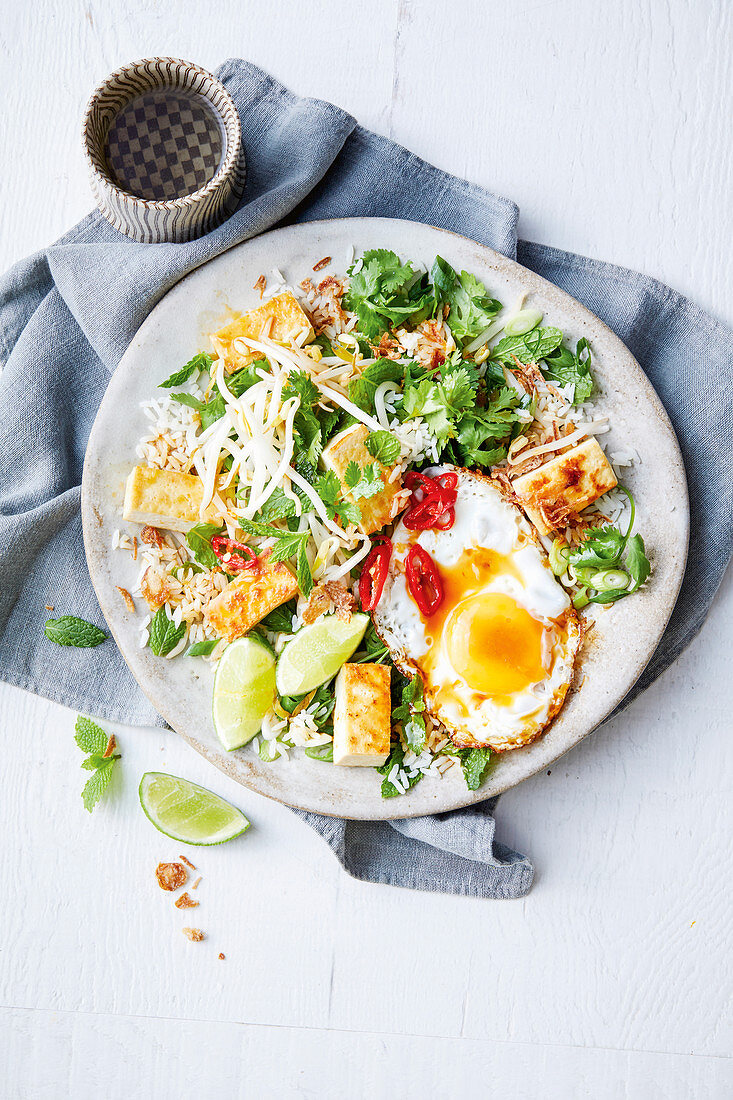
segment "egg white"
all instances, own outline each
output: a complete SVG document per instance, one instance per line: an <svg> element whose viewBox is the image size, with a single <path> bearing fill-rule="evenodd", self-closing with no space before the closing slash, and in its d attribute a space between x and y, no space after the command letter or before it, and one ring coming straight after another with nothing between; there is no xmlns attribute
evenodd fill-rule
<svg viewBox="0 0 733 1100"><path fill-rule="evenodd" d="M536 738L561 707L573 675L574 662L580 642L580 626L567 594L553 575L543 551L535 543L529 523L517 507L505 499L496 483L481 475L451 467L441 467L428 472L432 474L454 470L458 475L455 521L450 530L409 531L400 520L392 535L394 550L385 587L374 616L375 625L398 667L409 676L419 671L424 681L426 706L432 717L446 727L456 745L489 745L497 751L519 747ZM498 701L471 688L450 663L446 630L431 644L421 614L407 589L403 564L410 545L418 541L441 570L456 567L466 550L487 549L511 561L512 572L500 572L478 586L468 586L467 595L500 593L509 597L544 627L542 642L545 674L541 680Z"/></svg>

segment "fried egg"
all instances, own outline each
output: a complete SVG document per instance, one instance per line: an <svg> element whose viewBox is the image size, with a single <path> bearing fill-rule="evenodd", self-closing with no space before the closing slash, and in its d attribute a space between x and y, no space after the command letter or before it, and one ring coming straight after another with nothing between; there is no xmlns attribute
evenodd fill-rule
<svg viewBox="0 0 733 1100"><path fill-rule="evenodd" d="M431 717L444 726L457 746L489 746L498 752L523 746L537 737L562 707L571 679L581 636L578 618L563 587L556 580L526 518L489 477L447 466L428 471L432 475L453 470L458 476L455 521L450 530L409 531L400 520L392 534L393 552L383 593L374 614L375 625L399 669L409 676L419 673L423 679L426 708ZM407 587L404 557L417 541L434 561L442 580L444 600L432 616L423 616Z"/></svg>

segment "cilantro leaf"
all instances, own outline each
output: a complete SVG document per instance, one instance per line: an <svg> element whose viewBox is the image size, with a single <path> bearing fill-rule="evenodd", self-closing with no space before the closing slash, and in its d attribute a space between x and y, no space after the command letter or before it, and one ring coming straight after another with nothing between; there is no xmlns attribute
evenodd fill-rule
<svg viewBox="0 0 733 1100"><path fill-rule="evenodd" d="M283 389L283 399L298 397L302 408L307 409L318 403L321 399L320 391L308 373L303 370L295 370L290 373Z"/></svg>
<svg viewBox="0 0 733 1100"><path fill-rule="evenodd" d="M213 568L220 564L219 560L213 550L211 544L212 537L223 532L223 526L211 523L200 523L193 526L186 535L186 541L197 562L204 567Z"/></svg>
<svg viewBox="0 0 733 1100"><path fill-rule="evenodd" d="M401 449L399 441L392 432L385 430L377 430L369 433L364 442L365 447L371 456L379 461L385 466L392 466L399 457Z"/></svg>
<svg viewBox="0 0 733 1100"><path fill-rule="evenodd" d="M107 639L107 634L95 625L75 616L64 616L57 619L48 619L44 626L44 634L51 641L62 646L81 648L95 647Z"/></svg>
<svg viewBox="0 0 733 1100"><path fill-rule="evenodd" d="M194 373L202 371L208 371L213 363L213 359L206 353L199 353L190 360L180 369L172 374L163 382L159 384L159 388L170 388L184 384Z"/></svg>
<svg viewBox="0 0 733 1100"><path fill-rule="evenodd" d="M408 680L403 687L401 705L393 710L393 721L402 725L404 736L408 746L414 753L418 754L424 749L426 738L426 725L423 715L425 708L422 677L417 673L412 680Z"/></svg>
<svg viewBox="0 0 733 1100"><path fill-rule="evenodd" d="M75 725L75 742L83 752L91 754L103 754L108 742L108 735L95 723L86 716L78 715Z"/></svg>
<svg viewBox="0 0 733 1100"><path fill-rule="evenodd" d="M156 656L165 656L172 651L185 635L187 626L184 620L178 626L168 617L165 607L161 605L155 613L150 623L148 645Z"/></svg>
<svg viewBox="0 0 733 1100"><path fill-rule="evenodd" d="M545 365L543 372L545 377L562 385L573 383L575 388L572 404L578 405L588 400L593 393L594 381L591 371L591 354L587 339L583 338L578 342L575 354L562 345L550 355L544 357Z"/></svg>
<svg viewBox="0 0 733 1100"><path fill-rule="evenodd" d="M455 339L465 341L472 339L488 326L501 308L501 303L489 295L484 286L476 277L464 270L459 274L441 257L437 256L431 270L431 276L434 286L436 312L446 304L450 307L447 323Z"/></svg>
<svg viewBox="0 0 733 1100"><path fill-rule="evenodd" d="M629 592L635 591L645 583L651 573L651 565L645 553L645 548L642 536L637 534L628 540L625 564L626 569L632 578L634 583Z"/></svg>
<svg viewBox="0 0 733 1100"><path fill-rule="evenodd" d="M92 774L83 788L82 796L84 806L90 814L110 784L114 762L114 758L110 757L103 762Z"/></svg>
<svg viewBox="0 0 733 1100"><path fill-rule="evenodd" d="M418 276L409 262L403 265L396 254L388 250L377 249L364 252L359 271L350 270L350 285L343 299L344 307L358 314L360 331L372 342L378 341L382 333L392 326L407 322L416 323L428 314L433 302L433 292L427 278Z"/></svg>
<svg viewBox="0 0 733 1100"><path fill-rule="evenodd" d="M369 498L377 494L384 486L384 482L375 465L370 464L362 468L352 459L348 464L344 473L344 481L347 486L354 501L364 498Z"/></svg>

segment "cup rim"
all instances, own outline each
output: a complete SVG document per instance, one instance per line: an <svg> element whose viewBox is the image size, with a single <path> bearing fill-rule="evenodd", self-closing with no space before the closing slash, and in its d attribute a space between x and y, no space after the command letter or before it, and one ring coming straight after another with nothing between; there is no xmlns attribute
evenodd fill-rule
<svg viewBox="0 0 733 1100"><path fill-rule="evenodd" d="M86 105L82 125L82 138L85 157L90 170L98 183L124 196L126 201L140 208L165 211L181 209L195 204L217 190L231 174L241 155L242 142L241 125L236 107L230 93L214 74L195 63L179 58L156 56L141 59L121 66L102 80L92 93ZM211 107L223 122L226 136L226 150L224 158L216 173L199 189L174 199L160 200L145 199L125 190L108 174L101 170L91 151L90 132L91 114L100 97L115 82L140 66L152 65L157 63L169 63L204 77L213 82L224 101L229 118L224 117L220 108L214 106L207 90L197 92L211 103ZM234 130L230 135L230 122Z"/></svg>

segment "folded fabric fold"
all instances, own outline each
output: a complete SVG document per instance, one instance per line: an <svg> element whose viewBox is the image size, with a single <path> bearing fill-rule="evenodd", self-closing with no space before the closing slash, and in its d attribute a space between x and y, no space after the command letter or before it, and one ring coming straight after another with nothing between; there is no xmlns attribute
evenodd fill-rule
<svg viewBox="0 0 733 1100"><path fill-rule="evenodd" d="M161 723L112 644L85 651L55 650L41 635L47 605L103 623L85 566L78 505L86 441L110 375L149 311L182 276L231 247L283 222L370 215L418 220L462 234L513 257L575 296L608 323L634 352L660 394L676 428L686 462L693 512L691 563L670 627L646 672L623 705L656 678L699 630L730 556L733 476L726 462L731 450L730 385L731 332L680 296L647 276L517 239L516 205L427 164L395 143L361 128L350 115L330 103L297 97L252 64L231 59L217 73L232 94L241 116L248 171L247 187L237 211L211 234L185 245L141 245L115 232L97 212L89 215L54 245L17 265L0 282L0 547L0 675L7 682L102 717L140 724ZM463 812L389 823L342 822L312 814L300 815L322 834L350 874L373 881L487 897L518 897L528 890L533 876L530 861L494 842L493 801Z"/></svg>

